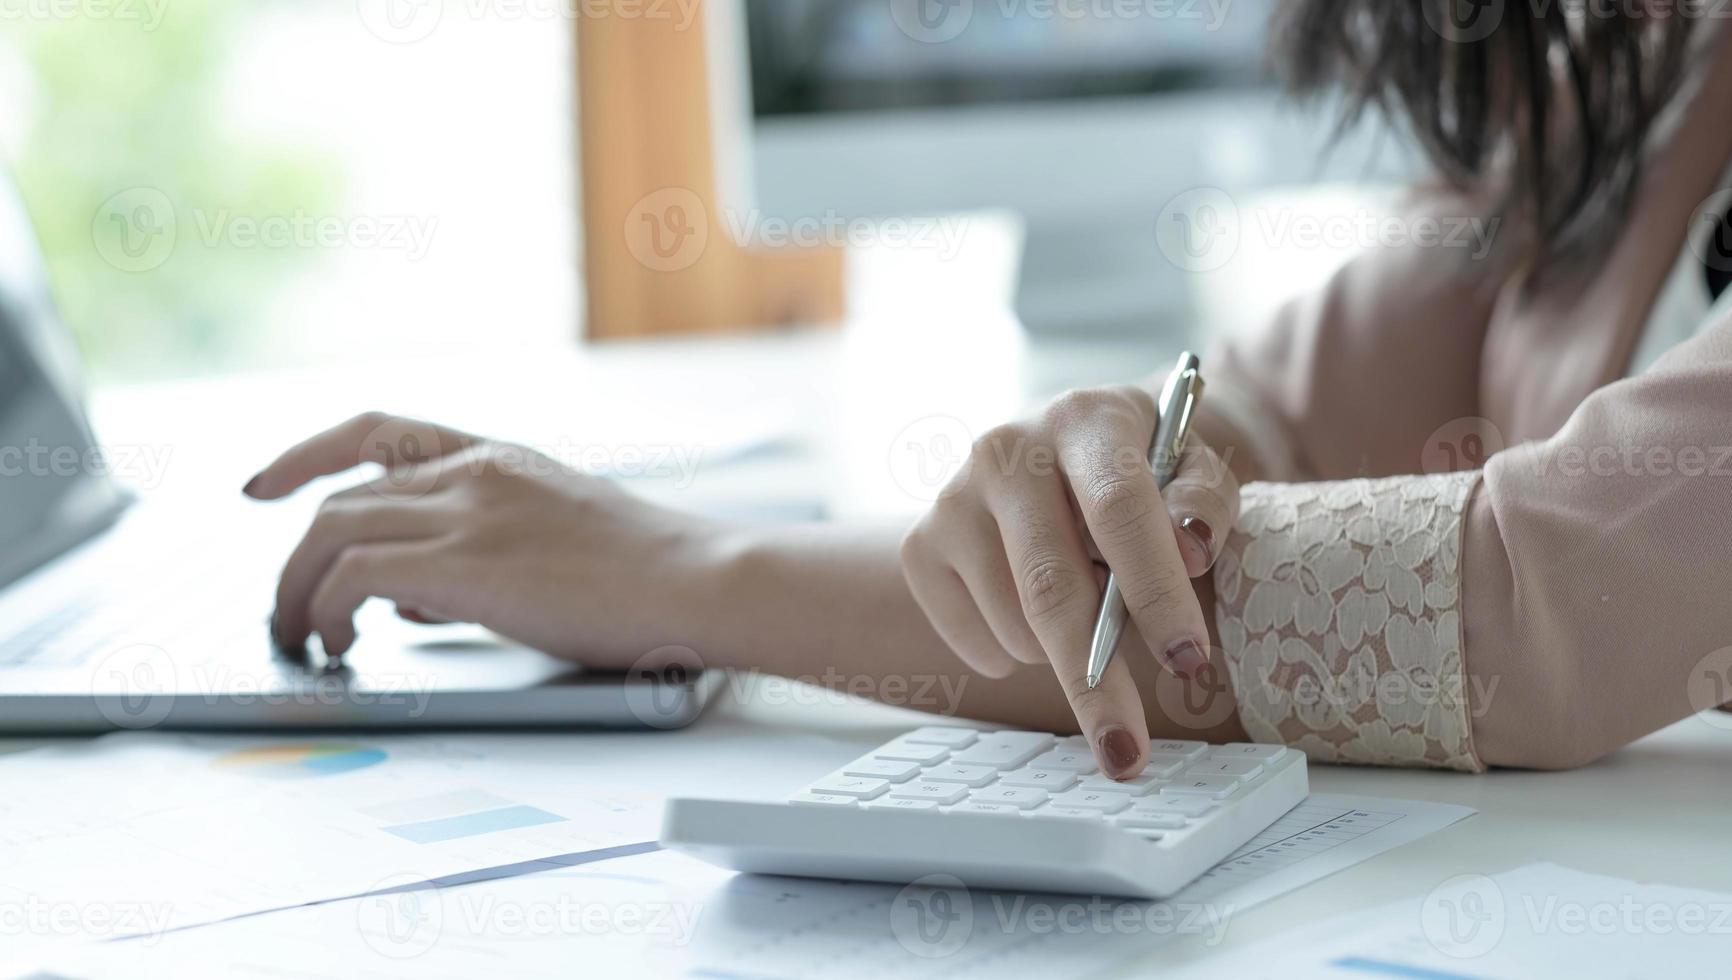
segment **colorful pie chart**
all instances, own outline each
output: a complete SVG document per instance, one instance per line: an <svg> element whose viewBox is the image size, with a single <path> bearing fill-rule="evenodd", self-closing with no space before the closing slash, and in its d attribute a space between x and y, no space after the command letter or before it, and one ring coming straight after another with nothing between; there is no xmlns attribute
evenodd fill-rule
<svg viewBox="0 0 1732 980"><path fill-rule="evenodd" d="M250 775L272 779L302 779L338 775L374 766L386 760L388 754L380 748L347 743L298 743L261 746L225 753L212 764L218 768L243 771Z"/></svg>

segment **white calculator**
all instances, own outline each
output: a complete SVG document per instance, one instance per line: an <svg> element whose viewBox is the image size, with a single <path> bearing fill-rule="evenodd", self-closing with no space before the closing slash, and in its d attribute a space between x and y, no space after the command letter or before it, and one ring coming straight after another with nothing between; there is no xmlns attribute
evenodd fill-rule
<svg viewBox="0 0 1732 980"><path fill-rule="evenodd" d="M942 874L982 888L1158 898L1173 894L1261 832L1309 795L1303 753L1276 745L1157 741L1144 774L1122 783L1102 776L1084 739L1031 732L923 727L894 740L778 803L681 798L666 803L661 844L717 865L747 872L907 883Z"/></svg>

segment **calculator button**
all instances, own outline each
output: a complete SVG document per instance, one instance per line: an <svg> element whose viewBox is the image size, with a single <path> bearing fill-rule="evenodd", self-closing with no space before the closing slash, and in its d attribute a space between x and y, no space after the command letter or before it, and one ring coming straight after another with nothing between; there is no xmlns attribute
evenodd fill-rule
<svg viewBox="0 0 1732 980"><path fill-rule="evenodd" d="M1189 818L1197 818L1215 809L1215 804L1205 797L1177 795L1179 796L1156 796L1134 802L1131 812L1144 813L1174 813Z"/></svg>
<svg viewBox="0 0 1732 980"><path fill-rule="evenodd" d="M1091 792L1080 789L1075 789L1052 797L1051 802L1054 806L1097 811L1104 813L1115 813L1128 807L1131 801L1125 794L1114 793Z"/></svg>
<svg viewBox="0 0 1732 980"><path fill-rule="evenodd" d="M954 784L928 782L923 780L894 787L889 792L890 798L931 800L937 803L946 805L959 802L967 796L968 791L966 787Z"/></svg>
<svg viewBox="0 0 1732 980"><path fill-rule="evenodd" d="M1078 789L1085 791L1118 793L1133 797L1145 796L1157 790L1163 781L1153 776L1143 775L1124 781L1117 781L1101 775L1095 775L1083 779Z"/></svg>
<svg viewBox="0 0 1732 980"><path fill-rule="evenodd" d="M802 792L789 798L789 803L797 805L843 807L853 807L856 802L854 798L838 795L808 792Z"/></svg>
<svg viewBox="0 0 1732 980"><path fill-rule="evenodd" d="M1013 787L1008 787L1001 784L978 790L970 794L969 801L1015 807L1020 810L1033 808L1047 801L1050 795L1044 790Z"/></svg>
<svg viewBox="0 0 1732 980"><path fill-rule="evenodd" d="M907 742L899 740L882 747L871 754L874 759L914 762L923 766L936 764L945 760L949 754L949 750L935 745Z"/></svg>
<svg viewBox="0 0 1732 980"><path fill-rule="evenodd" d="M1127 829L1144 830L1176 830L1183 829L1187 822L1186 818L1177 814L1160 814L1140 813L1133 810L1124 814L1113 817L1112 822L1114 826Z"/></svg>
<svg viewBox="0 0 1732 980"><path fill-rule="evenodd" d="M955 753L950 760L956 764L989 766L1001 770L1019 768L1051 747L1054 738L1050 735L1022 732L997 732L984 735L971 745Z"/></svg>
<svg viewBox="0 0 1732 980"><path fill-rule="evenodd" d="M1094 823L1101 823L1102 816L1101 811L1052 806L1048 805L1024 813L1032 818L1074 821L1084 821Z"/></svg>
<svg viewBox="0 0 1732 980"><path fill-rule="evenodd" d="M1240 786L1239 781L1236 777L1211 775L1193 776L1188 775L1182 779L1167 784L1160 789L1161 795L1198 795L1219 799L1229 795Z"/></svg>
<svg viewBox="0 0 1732 980"><path fill-rule="evenodd" d="M993 767L946 764L924 770L923 779L936 782L956 783L972 787L986 786L997 778L999 772Z"/></svg>
<svg viewBox="0 0 1732 980"><path fill-rule="evenodd" d="M1211 756L1197 762L1188 770L1188 774L1213 774L1239 777L1243 779L1253 776L1262 769L1262 764L1256 760L1245 758L1223 758Z"/></svg>
<svg viewBox="0 0 1732 980"><path fill-rule="evenodd" d="M918 764L903 761L879 759L869 757L850 764L843 770L843 775L859 777L883 779L893 783L903 782L919 774L921 770Z"/></svg>
<svg viewBox="0 0 1732 980"><path fill-rule="evenodd" d="M1205 742L1186 740L1163 740L1151 742L1151 752L1155 754L1178 756L1184 758L1190 758L1202 755L1208 750L1209 746Z"/></svg>
<svg viewBox="0 0 1732 980"><path fill-rule="evenodd" d="M1208 753L1212 757L1234 757L1254 759L1264 762L1273 761L1282 757L1287 750L1285 746L1244 743L1232 743L1215 747Z"/></svg>
<svg viewBox="0 0 1732 980"><path fill-rule="evenodd" d="M1029 769L1043 769L1067 772L1083 775L1094 773L1097 768L1092 754L1086 751L1057 749L1040 754L1026 765Z"/></svg>
<svg viewBox="0 0 1732 980"><path fill-rule="evenodd" d="M1015 806L969 801L950 808L947 812L951 814L966 814L1015 817L1021 815L1022 810Z"/></svg>
<svg viewBox="0 0 1732 980"><path fill-rule="evenodd" d="M875 798L884 794L890 785L886 780L842 776L826 778L812 785L808 790L816 794L853 797L862 800Z"/></svg>
<svg viewBox="0 0 1732 980"><path fill-rule="evenodd" d="M862 803L861 808L875 810L905 810L909 811L930 810L936 811L939 803L929 800L883 798Z"/></svg>
<svg viewBox="0 0 1732 980"><path fill-rule="evenodd" d="M1175 776L1185 768L1189 760L1178 756L1164 755L1152 755L1146 765L1143 774L1165 779Z"/></svg>
<svg viewBox="0 0 1732 980"><path fill-rule="evenodd" d="M1058 750L1069 751L1079 751L1085 753L1091 752L1087 739L1081 735L1071 735L1059 739L1054 747Z"/></svg>
<svg viewBox="0 0 1732 980"><path fill-rule="evenodd" d="M970 745L978 739L979 732L969 729L930 726L921 728L902 736L903 741L926 744L935 744L954 749Z"/></svg>
<svg viewBox="0 0 1732 980"><path fill-rule="evenodd" d="M1078 782L1078 778L1075 774L1054 770L1039 770L1028 766L1020 770L1004 774L999 781L999 785L1040 789L1050 792L1059 792L1070 788Z"/></svg>

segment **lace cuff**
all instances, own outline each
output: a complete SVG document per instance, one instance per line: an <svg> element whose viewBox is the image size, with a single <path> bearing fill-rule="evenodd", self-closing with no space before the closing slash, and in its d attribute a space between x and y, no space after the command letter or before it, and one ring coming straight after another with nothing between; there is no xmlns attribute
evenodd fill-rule
<svg viewBox="0 0 1732 980"><path fill-rule="evenodd" d="M1257 741L1295 745L1317 761L1452 768L1478 772L1485 768L1473 747L1461 646L1459 559L1463 512L1479 474L1452 473L1381 480L1302 484L1254 484L1244 488L1241 517L1216 565L1217 623L1245 728Z"/></svg>

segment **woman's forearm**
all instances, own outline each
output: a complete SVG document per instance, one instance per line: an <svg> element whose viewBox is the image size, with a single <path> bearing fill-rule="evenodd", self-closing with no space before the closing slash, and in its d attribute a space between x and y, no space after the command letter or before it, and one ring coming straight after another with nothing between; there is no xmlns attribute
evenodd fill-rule
<svg viewBox="0 0 1732 980"><path fill-rule="evenodd" d="M903 529L895 526L817 525L785 528L735 529L721 533L710 548L710 572L694 585L701 597L693 606L704 613L703 645L694 645L706 662L739 670L758 670L937 714L979 719L1018 728L1074 733L1076 718L1049 666L1025 667L1003 680L972 673L934 632L903 579L898 552ZM1119 649L1138 682L1154 738L1243 739L1223 672L1189 683L1159 669L1133 628ZM1206 608L1210 606L1206 578L1200 581Z"/></svg>

